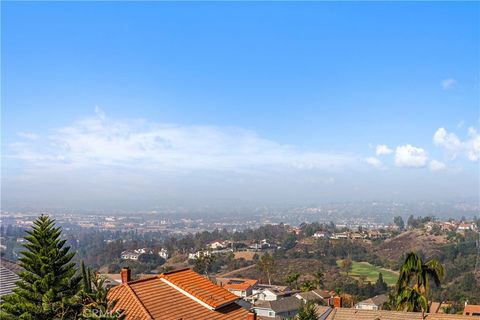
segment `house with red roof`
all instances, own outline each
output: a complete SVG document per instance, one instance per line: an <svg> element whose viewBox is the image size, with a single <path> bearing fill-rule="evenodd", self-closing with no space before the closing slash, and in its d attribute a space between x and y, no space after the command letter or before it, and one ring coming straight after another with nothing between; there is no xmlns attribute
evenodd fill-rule
<svg viewBox="0 0 480 320"><path fill-rule="evenodd" d="M249 320L260 319L254 314L240 305L239 297L224 288L216 285L206 278L188 268L164 273L150 277L132 281L130 269L124 268L121 272L122 284L111 289L108 296L109 300L117 300L116 310L123 310L127 320L176 320L181 319L202 320L206 319L219 320Z"/></svg>

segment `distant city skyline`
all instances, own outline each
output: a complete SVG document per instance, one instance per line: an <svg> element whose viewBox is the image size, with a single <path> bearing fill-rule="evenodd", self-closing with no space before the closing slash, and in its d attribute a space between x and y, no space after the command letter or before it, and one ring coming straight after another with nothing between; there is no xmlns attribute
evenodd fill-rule
<svg viewBox="0 0 480 320"><path fill-rule="evenodd" d="M151 2L50 2L46 3L2 2L2 206L94 208L147 208L166 205L230 206L295 205L341 201L399 200L403 201L480 199L480 119L480 4L476 2L451 3L373 2L242 3L238 2L173 3Z"/></svg>

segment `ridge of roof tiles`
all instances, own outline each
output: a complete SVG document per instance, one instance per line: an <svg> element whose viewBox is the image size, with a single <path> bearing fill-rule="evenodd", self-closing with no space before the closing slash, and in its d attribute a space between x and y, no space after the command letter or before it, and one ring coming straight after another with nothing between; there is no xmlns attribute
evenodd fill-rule
<svg viewBox="0 0 480 320"><path fill-rule="evenodd" d="M218 308L227 304L239 300L238 296L235 295L227 290L216 285L209 280L188 268L186 268L160 274L158 277L164 279L205 303L214 309Z"/></svg>
<svg viewBox="0 0 480 320"><path fill-rule="evenodd" d="M147 319L151 319L153 320L153 318L144 305L135 293L128 283L124 285L126 286L126 287L130 293L139 305L144 314L147 316Z"/></svg>
<svg viewBox="0 0 480 320"><path fill-rule="evenodd" d="M246 290L251 287L257 284L258 280L251 279L231 278L221 286L228 290L230 289L235 290Z"/></svg>

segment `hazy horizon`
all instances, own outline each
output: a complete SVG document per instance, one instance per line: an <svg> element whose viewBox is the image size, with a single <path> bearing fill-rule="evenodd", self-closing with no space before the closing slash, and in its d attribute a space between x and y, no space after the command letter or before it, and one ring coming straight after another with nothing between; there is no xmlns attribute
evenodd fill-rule
<svg viewBox="0 0 480 320"><path fill-rule="evenodd" d="M245 206L298 205L350 201L480 201L480 74L480 3L220 3L85 3L61 2L41 3L3 2L2 7L2 154L1 207L60 207L86 209L152 208L158 206Z"/></svg>

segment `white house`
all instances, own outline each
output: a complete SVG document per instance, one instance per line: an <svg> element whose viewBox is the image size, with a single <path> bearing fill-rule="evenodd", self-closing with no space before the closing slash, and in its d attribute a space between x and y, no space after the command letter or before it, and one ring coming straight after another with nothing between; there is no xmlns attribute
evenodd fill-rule
<svg viewBox="0 0 480 320"><path fill-rule="evenodd" d="M121 259L126 260L138 260L138 258L141 254L134 251L128 250L121 252Z"/></svg>
<svg viewBox="0 0 480 320"><path fill-rule="evenodd" d="M387 295L383 294L381 294L365 300L359 302L355 305L355 309L364 310L382 310L383 304L387 302L389 300L388 299Z"/></svg>
<svg viewBox="0 0 480 320"><path fill-rule="evenodd" d="M321 231L318 231L314 233L312 237L317 238L326 238L327 236L327 234L326 233Z"/></svg>
<svg viewBox="0 0 480 320"><path fill-rule="evenodd" d="M158 255L162 258L166 260L169 258L168 250L167 249L161 248L158 253Z"/></svg>
<svg viewBox="0 0 480 320"><path fill-rule="evenodd" d="M153 250L148 248L142 248L138 249L135 249L134 252L140 254L152 254L153 252Z"/></svg>
<svg viewBox="0 0 480 320"><path fill-rule="evenodd" d="M267 318L284 319L288 319L292 318L297 314L299 309L301 305L301 300L294 297L288 297L280 300L272 301L260 301L253 305L253 309L258 316Z"/></svg>
<svg viewBox="0 0 480 320"><path fill-rule="evenodd" d="M214 242L213 242L209 244L208 243L208 248L211 249L216 250L221 249L225 248L224 247L223 243L219 242L220 241L216 241Z"/></svg>
<svg viewBox="0 0 480 320"><path fill-rule="evenodd" d="M189 252L188 259L195 260L203 256L210 256L211 254L211 252L209 251L198 251L195 253L190 253Z"/></svg>
<svg viewBox="0 0 480 320"><path fill-rule="evenodd" d="M348 239L349 237L347 233L335 233L330 236L330 239Z"/></svg>
<svg viewBox="0 0 480 320"><path fill-rule="evenodd" d="M271 301L278 300L282 298L290 295L294 292L285 286L281 286L264 284L255 284L252 290L252 294L249 298L249 300L255 301L259 300L264 301Z"/></svg>
<svg viewBox="0 0 480 320"><path fill-rule="evenodd" d="M473 223L472 223L463 222L459 224L458 229L458 230L463 231L468 230L472 231L476 231L477 230L477 226Z"/></svg>

